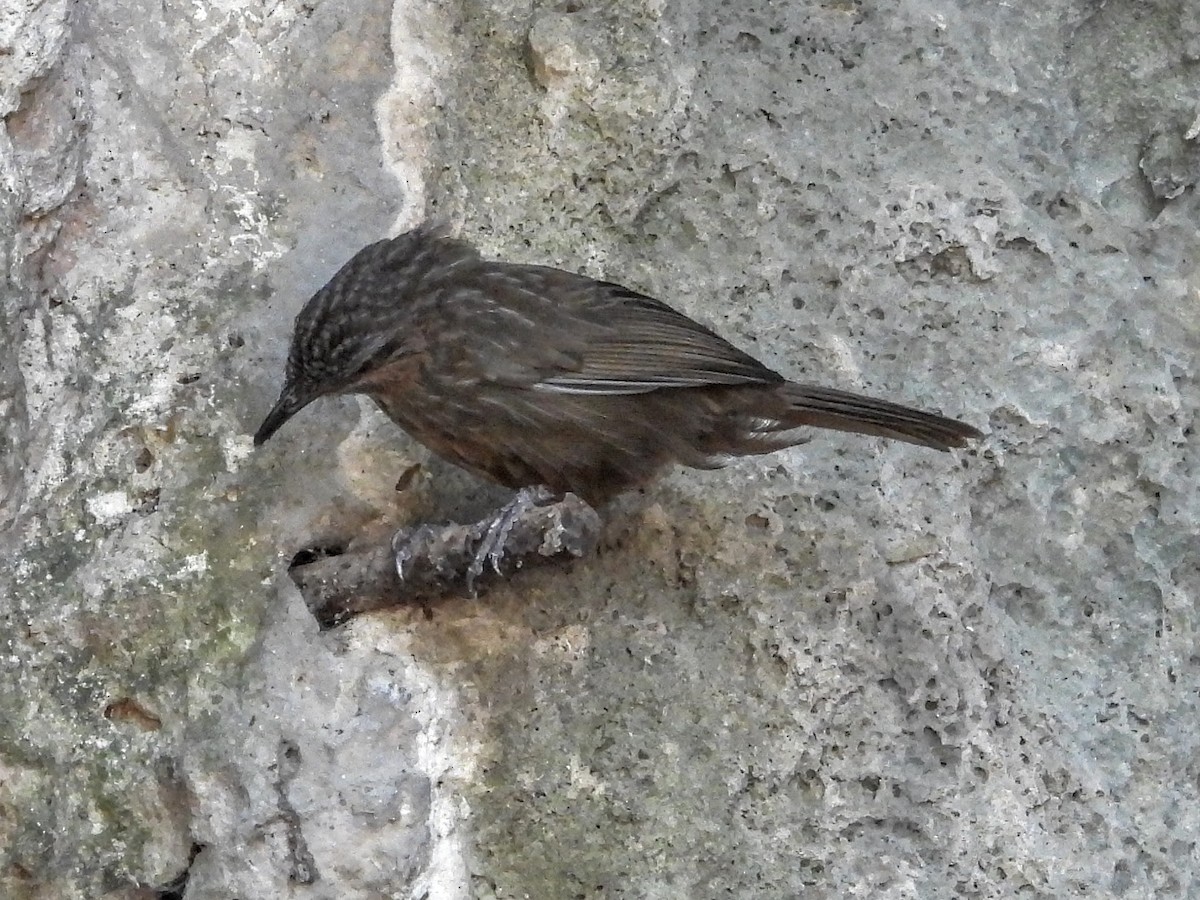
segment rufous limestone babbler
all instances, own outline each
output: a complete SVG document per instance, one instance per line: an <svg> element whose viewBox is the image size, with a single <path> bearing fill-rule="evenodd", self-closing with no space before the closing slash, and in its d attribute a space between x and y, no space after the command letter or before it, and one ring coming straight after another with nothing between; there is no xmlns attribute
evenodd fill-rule
<svg viewBox="0 0 1200 900"><path fill-rule="evenodd" d="M672 463L711 469L739 456L765 454L802 442L812 427L875 435L947 451L981 435L976 428L948 417L825 387L791 382L697 322L657 300L619 285L553 268L483 259L469 244L433 227L422 227L361 249L308 302L296 319L282 393L253 439L258 446L311 401L332 394L366 393L398 425L437 454L473 472L513 489L545 487L555 494L573 492L595 506L648 481Z"/></svg>

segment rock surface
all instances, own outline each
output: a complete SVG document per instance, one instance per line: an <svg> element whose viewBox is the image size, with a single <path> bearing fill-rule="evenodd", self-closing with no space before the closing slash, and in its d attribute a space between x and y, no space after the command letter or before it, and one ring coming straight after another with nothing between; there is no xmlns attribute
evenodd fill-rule
<svg viewBox="0 0 1200 900"><path fill-rule="evenodd" d="M1189 2L1011 4L624 0L610 4L352 0L179 6L10 0L0 12L0 333L0 550L0 896L18 898L735 897L1194 897L1200 813L1198 389L1200 222L1200 16ZM989 431L982 445L953 457L852 436L816 435L807 446L713 472L680 472L612 510L601 554L568 568L521 573L484 601L450 598L430 609L371 614L322 634L284 572L297 550L482 511L499 496L431 458L363 402L322 400L256 453L248 438L278 390L292 315L356 248L430 215L450 221L491 255L580 269L663 297L789 375L945 410Z"/></svg>

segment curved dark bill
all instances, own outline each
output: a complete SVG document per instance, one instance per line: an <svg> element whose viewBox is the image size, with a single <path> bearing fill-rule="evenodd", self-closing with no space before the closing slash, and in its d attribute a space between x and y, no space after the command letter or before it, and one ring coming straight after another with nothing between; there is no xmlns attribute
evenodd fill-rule
<svg viewBox="0 0 1200 900"><path fill-rule="evenodd" d="M266 441L289 419L309 402L307 399L298 399L294 393L285 388L274 407L263 421L253 438L254 447L260 446Z"/></svg>

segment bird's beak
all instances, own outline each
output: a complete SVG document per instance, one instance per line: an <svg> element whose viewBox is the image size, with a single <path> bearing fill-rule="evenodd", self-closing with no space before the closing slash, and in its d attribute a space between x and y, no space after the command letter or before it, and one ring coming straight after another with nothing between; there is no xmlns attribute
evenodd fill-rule
<svg viewBox="0 0 1200 900"><path fill-rule="evenodd" d="M261 445L267 440L289 419L315 398L309 395L300 394L292 385L285 385L275 405L260 426L253 439L253 443L256 447Z"/></svg>

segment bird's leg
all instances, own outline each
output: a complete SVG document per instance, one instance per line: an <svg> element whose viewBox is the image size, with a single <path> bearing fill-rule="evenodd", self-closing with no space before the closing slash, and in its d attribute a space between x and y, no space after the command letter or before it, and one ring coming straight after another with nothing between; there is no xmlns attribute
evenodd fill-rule
<svg viewBox="0 0 1200 900"><path fill-rule="evenodd" d="M467 570L466 582L469 593L475 594L474 582L483 572L489 562L496 573L500 573L500 566L506 551L506 542L516 522L528 511L561 498L547 486L540 485L522 489L489 520L483 520L474 527L482 532L471 563Z"/></svg>

